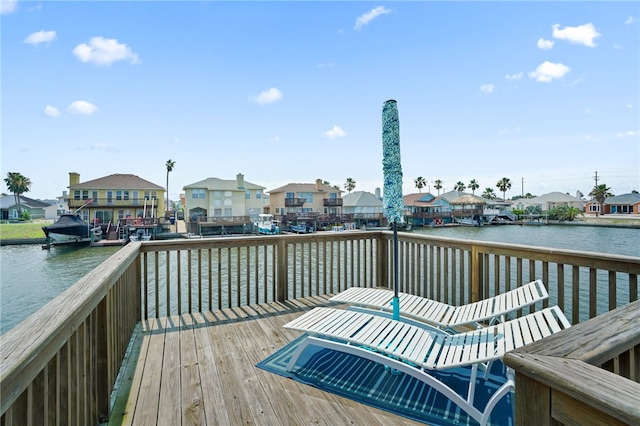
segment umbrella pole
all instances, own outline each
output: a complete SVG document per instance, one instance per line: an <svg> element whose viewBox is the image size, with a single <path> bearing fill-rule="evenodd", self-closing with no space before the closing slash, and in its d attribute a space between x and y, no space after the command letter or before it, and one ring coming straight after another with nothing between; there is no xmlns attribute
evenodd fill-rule
<svg viewBox="0 0 640 426"><path fill-rule="evenodd" d="M393 268L394 274L394 297L392 301L393 313L393 320L400 320L399 288L398 277L399 273L398 268L398 251L397 228L397 222L393 221L393 250L394 264Z"/></svg>

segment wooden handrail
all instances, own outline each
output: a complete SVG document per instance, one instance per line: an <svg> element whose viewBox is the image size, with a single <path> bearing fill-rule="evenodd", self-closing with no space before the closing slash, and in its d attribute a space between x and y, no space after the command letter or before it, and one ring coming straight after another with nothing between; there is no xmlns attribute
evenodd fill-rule
<svg viewBox="0 0 640 426"><path fill-rule="evenodd" d="M300 235L256 236L173 240L130 243L55 299L3 336L0 348L0 394L3 424L20 424L21 420L40 416L45 408L53 417L84 423L95 423L99 414L108 415L110 394L136 323L147 317L220 309L224 298L229 305L237 306L333 293L351 286L390 286L393 281L392 243L393 233L389 231L357 231L353 232L329 232ZM599 314L637 300L640 258L418 235L400 232L398 236L401 260L398 264L401 290L454 304L462 304L519 286L535 278L541 278L547 286L551 300L572 313L574 324ZM609 360L611 353L590 351L580 362L603 363L604 369L640 373L625 365L640 359L637 348ZM75 386L88 392L75 392L73 402L62 396L55 404L44 401L45 396ZM616 338L628 341L636 338L634 332L608 337L616 347ZM576 327L570 329L588 336L601 330ZM618 323L599 324L604 334ZM586 295L589 306L580 305L579 298ZM565 368L592 368L572 363ZM584 350L586 346L576 343L575 351ZM635 417L634 410L619 408Z"/></svg>
<svg viewBox="0 0 640 426"><path fill-rule="evenodd" d="M587 424L595 418L607 424L614 424L618 421L628 424L640 424L640 373L638 369L640 357L640 301L636 301L564 330L554 335L506 354L504 358L505 364L516 371L516 424L552 425L555 421L565 423L569 420L574 424ZM602 367L613 361L619 372L611 372ZM535 408L529 403L532 398L536 400ZM620 365L626 361L631 365Z"/></svg>

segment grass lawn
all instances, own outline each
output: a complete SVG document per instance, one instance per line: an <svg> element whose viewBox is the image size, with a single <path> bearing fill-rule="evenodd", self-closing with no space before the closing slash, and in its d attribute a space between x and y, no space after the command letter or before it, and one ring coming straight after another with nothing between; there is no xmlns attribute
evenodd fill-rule
<svg viewBox="0 0 640 426"><path fill-rule="evenodd" d="M41 238L46 238L41 226L46 226L47 222L37 221L39 222L11 223L4 223L0 224L0 240L7 240Z"/></svg>

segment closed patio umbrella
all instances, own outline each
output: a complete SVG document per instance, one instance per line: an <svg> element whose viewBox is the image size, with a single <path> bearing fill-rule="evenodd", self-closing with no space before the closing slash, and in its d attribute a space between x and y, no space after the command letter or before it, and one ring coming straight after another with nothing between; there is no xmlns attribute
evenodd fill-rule
<svg viewBox="0 0 640 426"><path fill-rule="evenodd" d="M393 228L394 285L393 312L393 318L397 320L400 315L399 299L398 294L399 290L398 277L398 254L397 225L402 219L402 214L404 207L402 195L402 173L400 153L399 134L399 125L397 105L396 100L388 100L383 104L382 119L383 167L384 188L383 201L384 213Z"/></svg>

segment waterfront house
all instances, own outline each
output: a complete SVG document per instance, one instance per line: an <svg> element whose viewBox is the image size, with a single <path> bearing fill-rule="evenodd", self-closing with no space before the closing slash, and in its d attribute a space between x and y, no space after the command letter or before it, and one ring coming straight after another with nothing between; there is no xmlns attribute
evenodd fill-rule
<svg viewBox="0 0 640 426"><path fill-rule="evenodd" d="M244 174L238 173L235 179L229 179L209 178L184 186L184 219L187 223L187 232L202 235L218 235L236 233L244 233L252 231L252 222L259 214L263 213L265 206L264 187L244 180Z"/></svg>
<svg viewBox="0 0 640 426"><path fill-rule="evenodd" d="M288 215L328 215L330 216L343 214L343 201L340 189L324 184L321 179L317 179L314 183L291 183L272 190L268 191L270 197L269 212L282 218Z"/></svg>
<svg viewBox="0 0 640 426"><path fill-rule="evenodd" d="M53 218L55 218L56 206L46 202L29 198L24 196L20 196L20 204L23 212L28 212L32 220L33 219L38 219L49 218L53 213ZM0 197L0 210L1 220L19 220L18 207L14 195L8 195Z"/></svg>
<svg viewBox="0 0 640 426"><path fill-rule="evenodd" d="M141 218L164 218L165 210L165 205L164 201L165 191L163 187L132 174L114 174L80 183L80 173L69 172L69 194L68 205L70 212L82 208L77 212L83 220L102 223L118 223L124 219Z"/></svg>
<svg viewBox="0 0 640 426"><path fill-rule="evenodd" d="M342 210L344 214L352 215L353 221L359 227L376 227L383 226L384 219L383 214L384 212L383 203L380 196L380 190L376 189L377 195L364 191L356 191L342 197L343 201L343 205Z"/></svg>
<svg viewBox="0 0 640 426"><path fill-rule="evenodd" d="M443 196L435 196L430 193L414 193L403 196L405 208L405 220L413 226L426 226L432 223L441 223L451 222L451 205L449 200Z"/></svg>
<svg viewBox="0 0 640 426"><path fill-rule="evenodd" d="M256 216L264 211L264 191L265 187L246 181L243 174L239 173L235 179L221 179L212 177L184 186L185 196L185 220L192 222L197 222L199 217L213 217L218 218L240 216Z"/></svg>
<svg viewBox="0 0 640 426"><path fill-rule="evenodd" d="M640 193L636 192L609 197L603 202L604 214L640 214Z"/></svg>
<svg viewBox="0 0 640 426"><path fill-rule="evenodd" d="M586 201L578 197L572 196L569 194L556 191L531 198L521 198L515 201L512 208L525 211L529 207L539 207L541 211L548 211L559 207L566 206L578 208L581 212L585 210Z"/></svg>
<svg viewBox="0 0 640 426"><path fill-rule="evenodd" d="M508 211L511 204L509 201L497 200L491 200L463 192L453 190L434 197L431 193L421 194L410 194L403 197L405 205L405 215L407 222L415 226L424 226L449 223L455 221L453 216L462 217L483 216L483 222L488 223L499 217L515 220L515 216ZM454 208L458 201L462 197L472 197L478 202L472 205L459 205Z"/></svg>

